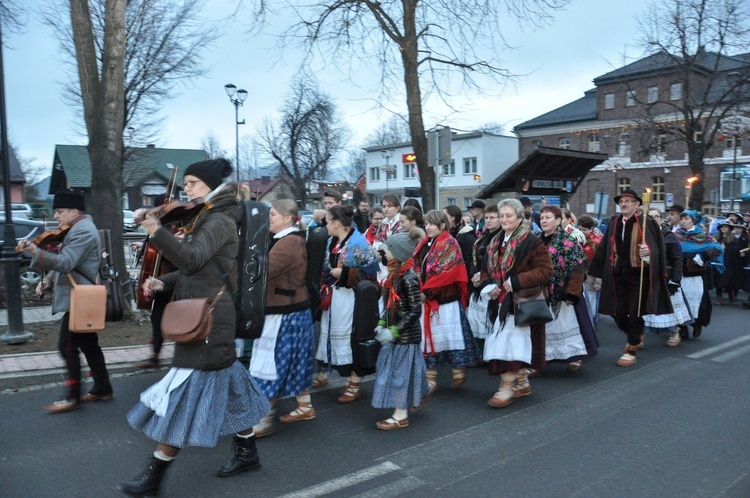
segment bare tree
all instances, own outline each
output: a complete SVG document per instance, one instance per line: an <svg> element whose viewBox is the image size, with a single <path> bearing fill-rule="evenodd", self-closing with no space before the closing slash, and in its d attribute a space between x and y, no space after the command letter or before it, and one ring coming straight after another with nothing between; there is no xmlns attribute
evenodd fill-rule
<svg viewBox="0 0 750 498"><path fill-rule="evenodd" d="M218 138L213 130L209 130L201 140L201 148L207 153L208 157L212 159L229 157L228 156L227 150L222 147Z"/></svg>
<svg viewBox="0 0 750 498"><path fill-rule="evenodd" d="M4 33L20 31L25 24L25 16L28 10L25 6L22 8L18 0L0 0L0 25Z"/></svg>
<svg viewBox="0 0 750 498"><path fill-rule="evenodd" d="M679 99L667 92L659 92L659 98L650 100L637 95L637 102L646 110L638 124L642 154L661 152L669 142L684 144L692 174L698 178L692 185L689 206L700 210L705 195L704 176L706 152L715 145L718 137L723 137L727 119L735 119L741 104L750 98L750 65L747 53L740 58L733 57L747 51L750 41L748 26L748 6L745 0L671 0L652 6L640 21L643 45L658 59L661 71L670 71L673 83L679 83L681 94ZM633 84L633 78L629 78L628 85Z"/></svg>
<svg viewBox="0 0 750 498"><path fill-rule="evenodd" d="M125 87L125 113L121 128L132 128L130 140L132 146L142 146L155 141L163 118L160 116L161 104L174 96L176 87L180 84L188 84L192 79L204 76L205 72L201 64L203 51L218 38L219 32L214 25L206 20L203 14L204 0L128 0L126 14ZM60 42L62 51L69 56L69 61L75 61L75 48L72 43L70 23L63 17L61 6L69 0L57 0L55 4L44 12L44 19L53 29ZM95 47L101 64L108 2L104 0L95 0L90 3ZM73 107L81 108L81 88L72 82L64 85L67 100Z"/></svg>
<svg viewBox="0 0 750 498"><path fill-rule="evenodd" d="M105 13L105 28L100 51L97 47L97 36L87 0L70 0L70 13L86 129L89 137L88 151L92 168L91 195L92 204L98 207L91 212L98 228L111 230L116 265L121 274L125 274L122 228L122 179L121 168L123 141L125 66L126 27L125 20L126 0L106 0Z"/></svg>
<svg viewBox="0 0 750 498"><path fill-rule="evenodd" d="M352 61L381 69L380 100L392 98L394 85L403 85L412 145L416 155L425 209L435 208L434 173L427 156L427 140L423 118L423 97L435 93L448 104L451 94L468 89L481 93L489 82L500 82L498 89L514 77L500 59L501 47L506 46L499 21L509 17L534 25L541 25L551 20L550 11L566 6L568 0L331 0L316 2L293 2L293 13L302 19L288 31L282 43L302 41L312 55L315 48L320 50L323 60L340 68ZM256 4L261 8L273 2L256 0Z"/></svg>
<svg viewBox="0 0 750 498"><path fill-rule="evenodd" d="M348 181L353 184L357 182L362 176L366 174L366 152L361 149L347 151L347 158L343 167L344 174L345 174Z"/></svg>
<svg viewBox="0 0 750 498"><path fill-rule="evenodd" d="M365 139L365 147L382 146L392 145L396 143L411 142L409 124L407 119L398 115L394 115L378 127Z"/></svg>
<svg viewBox="0 0 750 498"><path fill-rule="evenodd" d="M277 163L280 173L287 175L294 181L301 206L307 206L307 187L309 182L325 178L332 163L338 153L342 150L346 140L347 132L341 122L335 105L329 96L323 93L312 76L303 73L292 82L291 92L280 109L278 124L266 117L259 132L259 145L262 151Z"/></svg>

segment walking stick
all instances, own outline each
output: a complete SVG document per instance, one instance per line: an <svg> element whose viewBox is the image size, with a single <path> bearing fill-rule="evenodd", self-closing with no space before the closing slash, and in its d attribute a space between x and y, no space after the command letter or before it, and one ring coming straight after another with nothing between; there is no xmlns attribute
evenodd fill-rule
<svg viewBox="0 0 750 498"><path fill-rule="evenodd" d="M641 233L643 234L643 238L642 243L645 244L646 242L646 231L645 227L647 215L649 209L651 188L646 188L646 192L644 192L643 197L643 201L645 205L645 209L642 216L642 224ZM639 288L638 309L637 316L640 317L641 315L641 308L643 284L645 263L643 258L641 258L640 267L640 283Z"/></svg>

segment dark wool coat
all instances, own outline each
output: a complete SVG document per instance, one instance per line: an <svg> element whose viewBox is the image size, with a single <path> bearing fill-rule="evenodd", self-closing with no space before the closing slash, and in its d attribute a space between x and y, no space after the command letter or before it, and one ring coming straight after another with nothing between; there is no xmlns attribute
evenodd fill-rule
<svg viewBox="0 0 750 498"><path fill-rule="evenodd" d="M210 210L193 230L181 242L168 230L161 227L149 239L160 251L164 257L173 263L179 270L160 277L168 292L175 291L174 300L205 297L213 298L223 285L224 280L212 260L216 261L227 274L228 282L236 282L236 257L239 245L237 228L234 219L225 212ZM234 340L236 324L236 313L231 291L227 290L221 295L213 315L213 326L206 341L195 344L176 344L172 366L205 370L219 370L230 366L236 359Z"/></svg>
<svg viewBox="0 0 750 498"><path fill-rule="evenodd" d="M659 225L651 218L646 217L645 242L650 252L650 262L646 267L644 285L648 286L648 296L643 314L668 314L673 312L666 283L669 276L667 271L665 243ZM617 260L615 252L616 248L615 236L621 237L623 226L623 218L621 214L611 219L606 232L589 266L589 274L602 280L599 313L614 316L617 308L617 297L615 291L615 280L619 275L615 276L615 267ZM639 210L635 218L640 226L643 221L643 215ZM637 254L630 254L630 258L639 258Z"/></svg>

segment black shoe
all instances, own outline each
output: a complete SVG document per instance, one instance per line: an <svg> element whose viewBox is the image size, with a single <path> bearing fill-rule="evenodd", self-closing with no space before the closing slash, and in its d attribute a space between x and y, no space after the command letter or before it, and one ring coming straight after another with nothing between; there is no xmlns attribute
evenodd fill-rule
<svg viewBox="0 0 750 498"><path fill-rule="evenodd" d="M743 302L742 305L744 307L747 309L750 309L750 301L745 301L747 302Z"/></svg>
<svg viewBox="0 0 750 498"><path fill-rule="evenodd" d="M230 462L226 465L217 470L217 477L225 477L232 476L249 470L261 468L260 462L255 442L255 436L244 438L235 435L233 443L233 456Z"/></svg>
<svg viewBox="0 0 750 498"><path fill-rule="evenodd" d="M679 326L679 332L681 339L689 339L689 331L687 326L683 325Z"/></svg>
<svg viewBox="0 0 750 498"><path fill-rule="evenodd" d="M117 488L117 490L130 496L142 497L149 496L158 496L165 473L171 462L162 460L152 456L147 467L137 476L130 481L120 484Z"/></svg>
<svg viewBox="0 0 750 498"><path fill-rule="evenodd" d="M694 325L693 328L693 338L697 338L701 335L702 331L702 326L700 325Z"/></svg>

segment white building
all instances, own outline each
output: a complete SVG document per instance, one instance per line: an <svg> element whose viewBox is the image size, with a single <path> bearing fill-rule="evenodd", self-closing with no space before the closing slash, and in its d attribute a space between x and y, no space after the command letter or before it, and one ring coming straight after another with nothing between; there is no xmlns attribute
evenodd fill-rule
<svg viewBox="0 0 750 498"><path fill-rule="evenodd" d="M475 199L475 195L490 182L506 170L518 160L518 138L477 131L460 134L454 133L452 137L451 152L452 162L440 168L440 174L438 179L439 193L438 208L448 205L457 205L463 209L467 209ZM402 201L411 198L417 198L421 204L420 186L421 186L411 142L365 148L367 169L366 194L373 205L379 205L383 194L390 192L398 195Z"/></svg>

